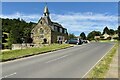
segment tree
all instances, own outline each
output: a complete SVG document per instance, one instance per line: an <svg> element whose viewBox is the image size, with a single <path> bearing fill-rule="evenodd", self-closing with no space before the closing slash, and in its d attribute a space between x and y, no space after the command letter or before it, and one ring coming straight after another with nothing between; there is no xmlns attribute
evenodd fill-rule
<svg viewBox="0 0 120 80"><path fill-rule="evenodd" d="M87 37L88 40L94 40L94 37L97 36L101 36L101 32L99 31L93 31L89 33Z"/></svg>
<svg viewBox="0 0 120 80"><path fill-rule="evenodd" d="M75 38L77 37L72 33L71 35L71 32L68 36L68 39Z"/></svg>
<svg viewBox="0 0 120 80"><path fill-rule="evenodd" d="M16 19L7 19L9 18L5 19L2 18L2 32L5 32L9 33L9 42L10 40L9 44L11 44L22 43L22 42L21 38L25 38L26 42L27 43L31 43L32 41L30 37L31 33L31 29L32 30L34 26L32 26L37 24L32 22L29 23L25 22L22 18L20 21L20 18Z"/></svg>
<svg viewBox="0 0 120 80"><path fill-rule="evenodd" d="M9 37L9 33L3 32L2 33L2 48L6 48L6 49L10 48L10 43L9 45L10 40Z"/></svg>
<svg viewBox="0 0 120 80"><path fill-rule="evenodd" d="M86 38L86 36L84 32L83 31L80 35L81 39L85 40Z"/></svg>
<svg viewBox="0 0 120 80"><path fill-rule="evenodd" d="M110 35L114 35L115 33L116 32L112 29L109 30Z"/></svg>
<svg viewBox="0 0 120 80"><path fill-rule="evenodd" d="M110 34L110 32L107 26L103 29L103 34L106 34L104 33Z"/></svg>

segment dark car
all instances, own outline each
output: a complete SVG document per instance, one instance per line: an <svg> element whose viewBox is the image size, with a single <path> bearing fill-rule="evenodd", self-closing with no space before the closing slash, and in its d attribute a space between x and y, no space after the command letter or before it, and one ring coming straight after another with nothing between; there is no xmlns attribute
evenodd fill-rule
<svg viewBox="0 0 120 80"><path fill-rule="evenodd" d="M67 40L67 42L65 43L71 44L75 44L79 45L83 43L82 42L80 38L75 38Z"/></svg>

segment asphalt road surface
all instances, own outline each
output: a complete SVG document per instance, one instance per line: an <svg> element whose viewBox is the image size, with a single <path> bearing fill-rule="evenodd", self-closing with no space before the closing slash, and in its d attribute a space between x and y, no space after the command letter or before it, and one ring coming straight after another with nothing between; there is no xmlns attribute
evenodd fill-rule
<svg viewBox="0 0 120 80"><path fill-rule="evenodd" d="M27 58L17 60L8 62L2 63L2 78L83 78L87 73L102 57L113 47L114 43L104 43L94 42L96 43L91 43L84 45L79 45L69 48L56 51L47 53L46 54L38 55Z"/></svg>

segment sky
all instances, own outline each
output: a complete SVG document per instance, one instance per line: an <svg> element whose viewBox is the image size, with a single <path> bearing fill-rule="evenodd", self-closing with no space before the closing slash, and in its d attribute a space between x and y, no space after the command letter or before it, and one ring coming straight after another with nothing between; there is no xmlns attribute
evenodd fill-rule
<svg viewBox="0 0 120 80"><path fill-rule="evenodd" d="M79 36L81 32L85 32L86 34L86 35L90 32L94 30L103 32L101 31L105 28L104 27L108 26L108 28L115 29L117 29L118 23L118 17L117 19L118 11L118 3L116 2L47 2L47 5L50 13L50 17L53 22L57 22L61 24L63 27L67 28L67 29L69 33L73 33L77 36ZM35 22L37 23L39 19L43 16L43 11L46 4L45 2L2 2L2 14L0 14L0 17L4 18L8 18L12 19L15 18L21 18L25 20L27 22Z"/></svg>

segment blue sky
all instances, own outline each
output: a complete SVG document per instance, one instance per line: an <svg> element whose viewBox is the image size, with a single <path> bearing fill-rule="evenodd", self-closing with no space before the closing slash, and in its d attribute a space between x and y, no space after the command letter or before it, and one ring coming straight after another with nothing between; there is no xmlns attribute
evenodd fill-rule
<svg viewBox="0 0 120 80"><path fill-rule="evenodd" d="M82 32L85 32L87 34L91 31L93 30L102 31L105 26L109 26L108 27L113 29L117 29L117 23L118 7L118 3L116 2L48 2L47 4L50 12L50 16L52 20L53 21L61 23L65 28L67 28L69 33L75 33L73 34L78 35ZM7 18L17 18L19 17L27 21L27 22L32 21L37 23L41 16L43 16L43 11L45 4L44 2L3 2L2 5L2 15L0 15L0 17Z"/></svg>

